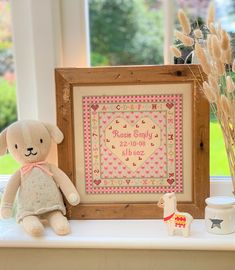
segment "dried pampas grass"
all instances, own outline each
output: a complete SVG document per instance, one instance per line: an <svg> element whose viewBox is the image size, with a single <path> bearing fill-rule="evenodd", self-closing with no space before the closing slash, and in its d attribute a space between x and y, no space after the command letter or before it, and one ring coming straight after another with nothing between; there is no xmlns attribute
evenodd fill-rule
<svg viewBox="0 0 235 270"><path fill-rule="evenodd" d="M183 31L183 33L188 35L191 31L191 29L190 22L188 18L182 9L179 9L178 14L178 18Z"/></svg>
<svg viewBox="0 0 235 270"><path fill-rule="evenodd" d="M223 112L226 117L229 118L231 115L231 104L229 100L226 96L222 94L220 98L221 106Z"/></svg>
<svg viewBox="0 0 235 270"><path fill-rule="evenodd" d="M212 55L217 61L221 56L221 49L219 41L216 35L212 35L211 39L212 49Z"/></svg>
<svg viewBox="0 0 235 270"><path fill-rule="evenodd" d="M217 35L217 32L213 23L210 23L210 25L208 27L210 31L211 34Z"/></svg>
<svg viewBox="0 0 235 270"><path fill-rule="evenodd" d="M209 29L210 24L213 23L214 23L215 19L215 8L213 3L211 2L209 5L207 13L207 25Z"/></svg>
<svg viewBox="0 0 235 270"><path fill-rule="evenodd" d="M212 56L212 35L210 34L207 36L206 45L208 53Z"/></svg>
<svg viewBox="0 0 235 270"><path fill-rule="evenodd" d="M221 33L221 47L223 50L227 50L229 46L230 40L228 33L224 30L222 28Z"/></svg>
<svg viewBox="0 0 235 270"><path fill-rule="evenodd" d="M221 21L219 21L217 25L217 30L216 30L218 38L220 39L221 37L221 33L222 29L221 25Z"/></svg>
<svg viewBox="0 0 235 270"><path fill-rule="evenodd" d="M215 103L217 99L215 92L211 89L210 85L205 81L203 83L203 89L205 94L207 98L210 103Z"/></svg>
<svg viewBox="0 0 235 270"><path fill-rule="evenodd" d="M211 73L211 67L207 59L207 57L204 50L199 43L196 43L195 46L195 52L196 56L198 59L201 65L204 72L208 75Z"/></svg>
<svg viewBox="0 0 235 270"><path fill-rule="evenodd" d="M198 39L203 37L202 31L199 29L195 29L193 32L195 37L198 38Z"/></svg>
<svg viewBox="0 0 235 270"><path fill-rule="evenodd" d="M211 87L216 94L219 94L220 90L220 86L219 86L217 78L215 77L211 74L208 76L208 80Z"/></svg>
<svg viewBox="0 0 235 270"><path fill-rule="evenodd" d="M193 46L194 42L194 40L190 37L187 36L181 32L176 30L175 33L176 38L180 40L185 46Z"/></svg>
<svg viewBox="0 0 235 270"><path fill-rule="evenodd" d="M223 63L227 64L231 64L232 60L232 55L230 46L226 51L222 51L221 59Z"/></svg>
<svg viewBox="0 0 235 270"><path fill-rule="evenodd" d="M219 76L223 76L225 73L225 67L221 60L219 59L218 58L215 62L215 67L217 72Z"/></svg>
<svg viewBox="0 0 235 270"><path fill-rule="evenodd" d="M232 71L235 72L235 58L233 61L232 67Z"/></svg>
<svg viewBox="0 0 235 270"><path fill-rule="evenodd" d="M181 57L181 52L178 48L174 46L170 46L170 50L173 55L178 58Z"/></svg>
<svg viewBox="0 0 235 270"><path fill-rule="evenodd" d="M208 9L207 20L207 28L204 26L201 27L202 31L206 29L205 33L206 38L200 29L193 29L193 40L187 35L191 34L189 28L185 30L188 26L186 21L187 19L186 15L181 10L179 13L179 17L183 33L177 32L176 33L177 38L183 42L187 46L192 46L194 40L194 45L192 48L204 71L207 74L208 82L202 74L201 78L203 82L203 91L209 102L211 107L219 122L223 133L232 179L235 196L235 117L235 79L233 82L232 72L235 72L235 60L232 59L232 48L229 34L223 29L221 27L221 23L215 23L215 8L213 3L211 2ZM207 30L209 30L209 34L207 34Z"/></svg>
<svg viewBox="0 0 235 270"><path fill-rule="evenodd" d="M232 93L234 91L235 87L234 83L231 77L229 76L227 76L226 79L227 92L230 93Z"/></svg>

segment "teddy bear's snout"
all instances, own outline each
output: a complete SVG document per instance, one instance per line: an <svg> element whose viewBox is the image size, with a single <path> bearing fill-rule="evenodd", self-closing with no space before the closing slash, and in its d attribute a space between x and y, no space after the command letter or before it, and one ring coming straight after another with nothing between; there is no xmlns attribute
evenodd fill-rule
<svg viewBox="0 0 235 270"><path fill-rule="evenodd" d="M36 150L35 152L33 147L27 147L29 148L25 148L27 149L27 153L24 155L27 157L32 155L34 155L32 156L37 155L37 151Z"/></svg>

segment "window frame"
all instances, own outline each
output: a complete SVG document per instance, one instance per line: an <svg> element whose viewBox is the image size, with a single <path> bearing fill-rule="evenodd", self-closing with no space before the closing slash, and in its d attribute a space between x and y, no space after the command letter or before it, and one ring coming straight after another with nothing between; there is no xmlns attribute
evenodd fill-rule
<svg viewBox="0 0 235 270"><path fill-rule="evenodd" d="M45 1L23 0L20 1L10 0L12 16L13 42L16 73L17 103L19 119L26 119L31 118L49 122L56 123L56 111L54 69L57 67L86 67L90 66L89 24L88 0L62 0L58 1L50 0ZM173 58L168 49L173 40L173 17L175 11L175 7L172 0L163 0L164 24L166 31L164 31L164 64L169 64L173 62ZM211 177L212 190L218 190L212 186L215 184L224 182ZM56 162L56 148L54 145L50 160ZM9 176L0 176L0 181L5 181ZM226 182L230 182L227 177L222 177Z"/></svg>

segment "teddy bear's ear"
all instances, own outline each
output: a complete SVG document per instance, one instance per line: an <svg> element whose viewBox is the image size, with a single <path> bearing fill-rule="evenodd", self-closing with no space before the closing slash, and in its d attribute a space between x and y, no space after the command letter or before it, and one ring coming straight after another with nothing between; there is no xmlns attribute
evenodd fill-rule
<svg viewBox="0 0 235 270"><path fill-rule="evenodd" d="M54 143L60 144L63 140L64 136L60 129L56 126L52 124L48 123L43 123L45 127L46 127L50 134L52 139L56 142Z"/></svg>
<svg viewBox="0 0 235 270"><path fill-rule="evenodd" d="M7 144L6 137L7 129L4 129L0 134L0 156L4 155L6 153L7 149Z"/></svg>

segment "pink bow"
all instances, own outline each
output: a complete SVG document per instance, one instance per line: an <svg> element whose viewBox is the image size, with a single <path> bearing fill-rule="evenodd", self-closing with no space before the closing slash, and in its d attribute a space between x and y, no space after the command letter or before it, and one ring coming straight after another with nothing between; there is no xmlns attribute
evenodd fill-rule
<svg viewBox="0 0 235 270"><path fill-rule="evenodd" d="M22 166L20 170L21 174L22 177L24 175L28 172L32 170L32 169L36 167L39 168L50 176L53 176L53 174L47 169L42 166L40 166L48 163L44 161L40 161L42 162L28 163Z"/></svg>

